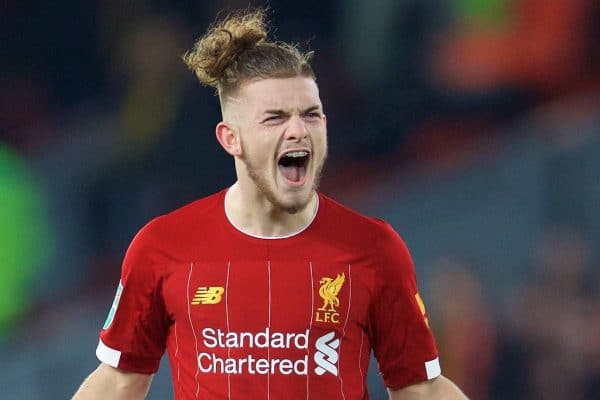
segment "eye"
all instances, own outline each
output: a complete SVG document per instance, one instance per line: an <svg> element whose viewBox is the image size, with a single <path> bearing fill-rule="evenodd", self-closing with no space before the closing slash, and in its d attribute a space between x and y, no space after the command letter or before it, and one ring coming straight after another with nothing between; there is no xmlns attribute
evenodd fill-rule
<svg viewBox="0 0 600 400"><path fill-rule="evenodd" d="M312 111L305 114L305 117L309 119L319 119L321 118L321 114L319 112L315 111Z"/></svg>
<svg viewBox="0 0 600 400"><path fill-rule="evenodd" d="M279 122L284 118L280 115L273 115L266 118L261 122L266 123L275 123Z"/></svg>

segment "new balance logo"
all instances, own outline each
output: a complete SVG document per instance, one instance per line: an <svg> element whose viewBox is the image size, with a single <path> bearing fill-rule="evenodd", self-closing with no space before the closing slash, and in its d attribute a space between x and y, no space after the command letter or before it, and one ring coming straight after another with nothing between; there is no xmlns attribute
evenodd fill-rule
<svg viewBox="0 0 600 400"><path fill-rule="evenodd" d="M340 340L335 337L335 332L328 333L317 339L316 344L316 352L314 355L314 360L317 366L315 369L315 373L320 376L328 372L336 376L338 375L338 371L337 364L339 355L337 350L340 344Z"/></svg>
<svg viewBox="0 0 600 400"><path fill-rule="evenodd" d="M223 293L226 290L222 287L199 287L196 292L191 302L192 305L205 304L217 304L221 302Z"/></svg>

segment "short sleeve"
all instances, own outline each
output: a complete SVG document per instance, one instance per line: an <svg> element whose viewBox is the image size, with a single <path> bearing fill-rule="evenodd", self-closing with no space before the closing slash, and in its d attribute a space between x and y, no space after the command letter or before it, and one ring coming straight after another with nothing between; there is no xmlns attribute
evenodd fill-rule
<svg viewBox="0 0 600 400"><path fill-rule="evenodd" d="M435 341L429 328L424 306L418 291L413 262L405 244L397 233L387 223L383 223L384 229L376 244L378 265L377 289L371 306L370 327L374 352L386 387L396 389L437 377L441 374Z"/></svg>
<svg viewBox="0 0 600 400"><path fill-rule="evenodd" d="M104 325L100 333L100 338L96 353L99 360L113 367L133 372L150 374L158 370L159 364L166 347L166 340L169 324L160 293L161 283L160 275L157 269L157 260L155 246L156 239L153 237L151 223L142 229L135 237L126 253L122 267L122 271L115 298Z"/></svg>

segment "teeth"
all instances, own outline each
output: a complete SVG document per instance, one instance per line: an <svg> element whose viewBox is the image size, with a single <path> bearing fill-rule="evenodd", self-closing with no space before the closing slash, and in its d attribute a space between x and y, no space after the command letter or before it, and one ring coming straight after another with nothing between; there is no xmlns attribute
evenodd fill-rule
<svg viewBox="0 0 600 400"><path fill-rule="evenodd" d="M294 151L292 152L287 153L283 156L287 157L291 157L296 158L308 156L308 152L306 151Z"/></svg>

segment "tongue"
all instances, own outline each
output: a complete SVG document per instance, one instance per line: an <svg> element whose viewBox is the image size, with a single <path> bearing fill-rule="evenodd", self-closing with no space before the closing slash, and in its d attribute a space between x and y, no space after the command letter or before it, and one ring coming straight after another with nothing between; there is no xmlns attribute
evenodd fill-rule
<svg viewBox="0 0 600 400"><path fill-rule="evenodd" d="M288 180L294 182L298 182L304 177L305 171L305 167L293 166L285 166L279 165L279 169L284 177Z"/></svg>

